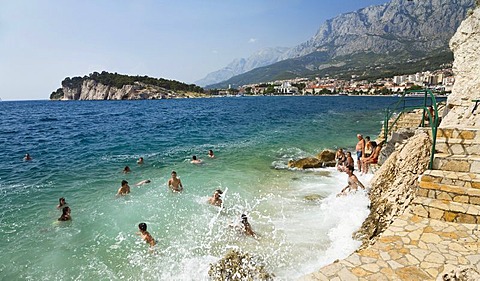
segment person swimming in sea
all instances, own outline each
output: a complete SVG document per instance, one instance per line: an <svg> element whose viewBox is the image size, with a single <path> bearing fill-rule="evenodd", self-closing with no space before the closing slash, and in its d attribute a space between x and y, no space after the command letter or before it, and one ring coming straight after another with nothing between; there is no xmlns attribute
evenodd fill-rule
<svg viewBox="0 0 480 281"><path fill-rule="evenodd" d="M198 156L194 155L192 157L192 161L191 159L190 163L195 164L201 164L202 162L202 160L201 159L197 159L197 157Z"/></svg>
<svg viewBox="0 0 480 281"><path fill-rule="evenodd" d="M66 201L64 197L60 197L62 198L59 198L59 204L57 205L57 209L61 209L66 206L67 206L67 205Z"/></svg>
<svg viewBox="0 0 480 281"><path fill-rule="evenodd" d="M132 172L131 171L130 167L129 166L125 166L123 170L121 171L125 174Z"/></svg>
<svg viewBox="0 0 480 281"><path fill-rule="evenodd" d="M254 237L255 239L257 236L257 234L253 231L251 226L246 215L244 214L242 214L241 217L241 223L243 227L243 231L245 235Z"/></svg>
<svg viewBox="0 0 480 281"><path fill-rule="evenodd" d="M146 179L148 180L143 180L135 184L135 186L140 186L146 184L151 183L151 180Z"/></svg>
<svg viewBox="0 0 480 281"><path fill-rule="evenodd" d="M137 164L140 164L138 165L144 164L144 159L145 158L141 157L137 160Z"/></svg>
<svg viewBox="0 0 480 281"><path fill-rule="evenodd" d="M180 192L183 190L183 186L181 181L178 177L177 179L177 175L176 171L172 171L171 176L171 177L167 183L167 186L174 192Z"/></svg>
<svg viewBox="0 0 480 281"><path fill-rule="evenodd" d="M341 191L337 196L347 195L347 191L349 191L349 192L358 190L358 187L360 187L365 190L365 186L360 182L356 176L356 175L353 174L354 168L353 166L348 166L346 172L348 176L348 185L344 188Z"/></svg>
<svg viewBox="0 0 480 281"><path fill-rule="evenodd" d="M208 157L211 158L215 158L215 156L213 152L214 151L210 149L208 152Z"/></svg>
<svg viewBox="0 0 480 281"><path fill-rule="evenodd" d="M66 207L63 207L62 211L62 215L61 216L58 220L59 221L70 221L71 219L71 210L68 206L64 206Z"/></svg>
<svg viewBox="0 0 480 281"><path fill-rule="evenodd" d="M147 224L145 223L141 223L138 225L139 231L137 234L146 242L152 247L156 245L156 243L154 239L151 235L147 230Z"/></svg>
<svg viewBox="0 0 480 281"><path fill-rule="evenodd" d="M23 160L28 161L32 160L31 155L30 157L29 153L26 153L23 159Z"/></svg>
<svg viewBox="0 0 480 281"><path fill-rule="evenodd" d="M208 203L214 206L222 207L222 199L220 198L223 193L220 189L216 189L213 195L213 196L208 199Z"/></svg>
<svg viewBox="0 0 480 281"><path fill-rule="evenodd" d="M130 188L127 181L126 180L122 180L121 185L122 186L118 189L117 196L122 195L126 195L130 193Z"/></svg>

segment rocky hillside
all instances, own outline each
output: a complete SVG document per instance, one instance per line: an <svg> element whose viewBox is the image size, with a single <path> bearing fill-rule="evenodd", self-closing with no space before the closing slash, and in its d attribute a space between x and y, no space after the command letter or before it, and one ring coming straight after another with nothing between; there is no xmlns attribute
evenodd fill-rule
<svg viewBox="0 0 480 281"><path fill-rule="evenodd" d="M196 85L204 86L213 84L227 80L232 77L249 71L256 68L265 66L270 65L274 63L279 61L281 57L289 48L276 47L278 48L269 48L261 50L257 52L251 56L245 59L245 58L236 59L230 63L230 64L223 68L214 72L210 73L204 78L195 82Z"/></svg>
<svg viewBox="0 0 480 281"><path fill-rule="evenodd" d="M237 86L241 84L263 82L279 79L293 78L299 76L312 76L325 75L347 77L352 74L363 76L367 76L374 71L383 75L390 75L402 65L411 64L408 68L431 66L436 66L454 61L448 46L448 42L465 16L468 9L474 6L474 0L453 0L449 1L435 0L410 1L406 0L393 0L385 4L368 7L357 11L340 15L323 23L315 35L309 40L285 52L281 57L283 61L233 77L222 83L209 86L209 88L222 87L229 84Z"/></svg>
<svg viewBox="0 0 480 281"><path fill-rule="evenodd" d="M146 76L131 76L114 73L103 72L101 73L95 72L87 76L81 77L65 78L62 82L62 87L58 89L50 95L50 100L128 100L151 99L160 99L182 97L191 97L203 94L203 89L193 84L188 85L174 80L159 79Z"/></svg>

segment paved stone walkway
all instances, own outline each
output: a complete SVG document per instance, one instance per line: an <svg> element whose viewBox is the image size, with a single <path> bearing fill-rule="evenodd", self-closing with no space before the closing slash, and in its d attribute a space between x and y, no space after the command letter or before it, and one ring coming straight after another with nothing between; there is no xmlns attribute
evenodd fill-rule
<svg viewBox="0 0 480 281"><path fill-rule="evenodd" d="M439 275L461 266L473 266L480 272L480 226L476 224L469 224L446 222L428 218L424 218L413 215L407 210L405 214L396 219L378 238L374 244L365 249L352 254L347 258L326 266L316 272L301 278L300 280L329 280L333 281L350 280L436 280Z"/></svg>

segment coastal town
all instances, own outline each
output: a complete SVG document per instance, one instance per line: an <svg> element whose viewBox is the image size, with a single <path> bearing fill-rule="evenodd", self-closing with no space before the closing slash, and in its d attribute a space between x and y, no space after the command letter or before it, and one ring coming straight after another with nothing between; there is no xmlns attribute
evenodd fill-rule
<svg viewBox="0 0 480 281"><path fill-rule="evenodd" d="M422 89L427 88L441 94L447 94L451 92L455 80L452 69L453 68L450 67L437 70L420 72L412 74L408 74L378 79L374 81L360 80L354 74L350 80L337 79L329 77L318 77L314 79L304 78L298 78L287 80L281 80L265 83L244 85L236 89L231 87L227 89L215 90L210 90L211 95L227 96L232 95L240 96L247 95L350 95L397 95L408 89Z"/></svg>

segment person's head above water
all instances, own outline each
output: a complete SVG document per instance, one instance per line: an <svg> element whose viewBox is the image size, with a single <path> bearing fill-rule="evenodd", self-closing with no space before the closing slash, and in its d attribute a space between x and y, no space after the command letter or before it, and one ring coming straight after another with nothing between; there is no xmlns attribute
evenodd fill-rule
<svg viewBox="0 0 480 281"><path fill-rule="evenodd" d="M215 189L214 195L217 199L218 198L223 194L222 190L218 189L216 191Z"/></svg>
<svg viewBox="0 0 480 281"><path fill-rule="evenodd" d="M145 223L140 223L138 226L138 228L142 231L147 231L147 224Z"/></svg>
<svg viewBox="0 0 480 281"><path fill-rule="evenodd" d="M66 202L65 198L64 197L60 197L62 198L59 198L59 203L60 205L64 205Z"/></svg>
<svg viewBox="0 0 480 281"><path fill-rule="evenodd" d="M122 180L121 185L123 186L129 183L125 180Z"/></svg>
<svg viewBox="0 0 480 281"><path fill-rule="evenodd" d="M71 209L67 206L63 208L62 211L62 215L69 215L71 211Z"/></svg>
<svg viewBox="0 0 480 281"><path fill-rule="evenodd" d="M192 158L192 160L197 160L197 156L195 155L193 155Z"/></svg>
<svg viewBox="0 0 480 281"><path fill-rule="evenodd" d="M247 222L248 218L247 219L247 215L243 214L241 216L242 222Z"/></svg>

